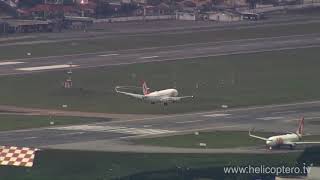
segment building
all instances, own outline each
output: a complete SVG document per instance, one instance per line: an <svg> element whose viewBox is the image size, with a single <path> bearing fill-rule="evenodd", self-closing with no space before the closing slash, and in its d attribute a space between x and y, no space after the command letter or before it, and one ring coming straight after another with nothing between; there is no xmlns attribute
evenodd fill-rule
<svg viewBox="0 0 320 180"><path fill-rule="evenodd" d="M198 18L197 17L196 13L190 12L176 12L176 19L179 20L189 20L194 21Z"/></svg>
<svg viewBox="0 0 320 180"><path fill-rule="evenodd" d="M188 0L183 0L185 1L178 2L176 8L180 11L192 11L196 8L196 4L192 1Z"/></svg>
<svg viewBox="0 0 320 180"><path fill-rule="evenodd" d="M129 4L133 2L132 0L121 0L120 2L125 4Z"/></svg>
<svg viewBox="0 0 320 180"><path fill-rule="evenodd" d="M162 3L158 5L150 5L140 6L136 11L135 15L142 16L140 15L147 16L151 16L166 15L171 14L171 11L169 5L165 4L166 3Z"/></svg>
<svg viewBox="0 0 320 180"><path fill-rule="evenodd" d="M227 5L228 6L234 7L245 6L247 5L247 0L223 0L223 4Z"/></svg>
<svg viewBox="0 0 320 180"><path fill-rule="evenodd" d="M207 14L207 18L208 20L224 22L230 22L239 21L243 20L243 19L242 15L238 14L239 13L225 12L207 12L209 13L205 13Z"/></svg>
<svg viewBox="0 0 320 180"><path fill-rule="evenodd" d="M36 16L49 17L53 17L60 14L74 14L79 13L79 10L78 10L72 6L68 5L52 4L39 4L31 8L21 10L21 14L24 16Z"/></svg>
<svg viewBox="0 0 320 180"><path fill-rule="evenodd" d="M0 20L0 34L6 33L7 32L8 24L7 23Z"/></svg>
<svg viewBox="0 0 320 180"><path fill-rule="evenodd" d="M2 31L5 31L5 33L17 33L21 32L25 33L30 32L48 32L53 31L53 23L50 21L29 20L19 20L7 19L9 20L5 20L2 24L1 22L0 25L3 29Z"/></svg>
<svg viewBox="0 0 320 180"><path fill-rule="evenodd" d="M12 1L4 1L0 0L0 17L4 18L11 17L9 16L13 17L17 15L16 9L17 10L15 5L12 5L10 2Z"/></svg>
<svg viewBox="0 0 320 180"><path fill-rule="evenodd" d="M171 12L171 8L170 5L169 5L165 3L159 3L161 4L157 5L157 8L159 12L159 15L163 15L172 14Z"/></svg>
<svg viewBox="0 0 320 180"><path fill-rule="evenodd" d="M133 0L134 3L141 4L147 4L147 0Z"/></svg>
<svg viewBox="0 0 320 180"><path fill-rule="evenodd" d="M44 0L44 4L63 4L63 0Z"/></svg>

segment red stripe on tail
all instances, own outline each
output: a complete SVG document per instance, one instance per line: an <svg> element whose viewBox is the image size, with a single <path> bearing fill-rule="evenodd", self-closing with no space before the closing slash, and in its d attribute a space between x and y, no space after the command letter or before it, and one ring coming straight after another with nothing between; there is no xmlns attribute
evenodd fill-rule
<svg viewBox="0 0 320 180"><path fill-rule="evenodd" d="M149 94L150 92L149 93L149 88L147 86L146 82L144 81L142 85L143 93L145 95Z"/></svg>
<svg viewBox="0 0 320 180"><path fill-rule="evenodd" d="M299 125L297 130L296 133L300 135L303 135L304 127L304 117L301 117L303 118L299 121Z"/></svg>

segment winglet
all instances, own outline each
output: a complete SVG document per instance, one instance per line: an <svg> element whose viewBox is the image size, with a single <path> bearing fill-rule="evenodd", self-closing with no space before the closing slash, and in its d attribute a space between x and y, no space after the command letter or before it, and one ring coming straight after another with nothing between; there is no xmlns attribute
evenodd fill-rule
<svg viewBox="0 0 320 180"><path fill-rule="evenodd" d="M248 133L250 137L251 135L251 131L254 131L255 129L256 128L252 128L248 130L250 131Z"/></svg>
<svg viewBox="0 0 320 180"><path fill-rule="evenodd" d="M116 86L115 89L116 92L118 92L118 90L119 86Z"/></svg>
<svg viewBox="0 0 320 180"><path fill-rule="evenodd" d="M149 91L149 87L148 89L147 84L144 80L142 84L143 94L146 95L150 93Z"/></svg>
<svg viewBox="0 0 320 180"><path fill-rule="evenodd" d="M297 131L296 129L296 134L299 134L297 135L302 136L304 131L304 117L302 117L299 121L299 125Z"/></svg>

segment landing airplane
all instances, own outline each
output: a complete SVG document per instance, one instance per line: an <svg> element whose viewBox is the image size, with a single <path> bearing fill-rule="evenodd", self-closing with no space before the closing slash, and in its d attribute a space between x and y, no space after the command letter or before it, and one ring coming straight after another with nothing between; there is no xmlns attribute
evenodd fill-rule
<svg viewBox="0 0 320 180"><path fill-rule="evenodd" d="M268 146L270 150L274 148L279 148L282 146L288 146L291 148L289 149L294 149L295 146L301 144L320 144L320 142L307 142L301 141L303 135L304 125L304 118L302 118L299 122L299 124L298 128L294 134L294 132L290 132L289 134L273 136L268 138L252 135L250 131L249 132L249 136L255 138L260 139L266 141L267 148Z"/></svg>
<svg viewBox="0 0 320 180"><path fill-rule="evenodd" d="M158 91L150 92L150 90L147 86L146 82L143 82L142 86L143 94L138 94L127 92L121 91L118 89L122 87L119 86L115 87L115 91L118 93L133 97L144 101L149 102L152 104L158 103L162 103L166 106L170 103L174 103L182 100L183 99L194 98L194 96L184 96L178 97L178 91L175 89L167 89Z"/></svg>

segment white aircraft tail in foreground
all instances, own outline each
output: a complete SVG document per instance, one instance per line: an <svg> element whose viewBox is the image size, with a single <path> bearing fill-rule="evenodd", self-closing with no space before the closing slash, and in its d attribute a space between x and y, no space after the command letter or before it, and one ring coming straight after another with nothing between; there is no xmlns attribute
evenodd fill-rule
<svg viewBox="0 0 320 180"><path fill-rule="evenodd" d="M115 91L118 93L133 97L137 99L138 99L142 100L146 102L150 102L152 104L159 103L163 103L165 106L169 104L170 103L174 103L182 100L183 99L194 98L194 96L184 96L178 97L178 91L175 89L167 89L158 91L150 92L150 90L147 86L146 82L143 82L142 87L143 94L138 94L122 91L118 90L122 87L119 86L115 87Z"/></svg>
<svg viewBox="0 0 320 180"><path fill-rule="evenodd" d="M254 135L249 131L249 136L255 138L260 139L266 141L266 145L268 146L270 150L274 148L275 147L279 148L282 146L288 146L292 149L294 149L295 146L301 144L320 144L320 142L301 141L303 135L304 127L304 119L303 117L300 121L299 119L299 125L297 130L295 131L297 132L292 132L288 134L274 136L267 138Z"/></svg>

